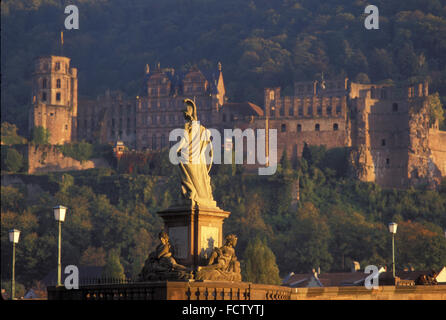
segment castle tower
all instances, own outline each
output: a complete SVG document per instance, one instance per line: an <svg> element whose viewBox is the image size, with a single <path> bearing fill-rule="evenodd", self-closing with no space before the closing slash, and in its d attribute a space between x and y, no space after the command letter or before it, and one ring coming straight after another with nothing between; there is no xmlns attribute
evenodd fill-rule
<svg viewBox="0 0 446 320"><path fill-rule="evenodd" d="M77 95L78 85L76 68L70 68L70 58L59 56L47 56L40 57L35 60L33 77L32 82L32 108L30 111L30 133L34 127L40 126L49 130L50 134L49 144L63 144L76 139L78 97Z"/></svg>

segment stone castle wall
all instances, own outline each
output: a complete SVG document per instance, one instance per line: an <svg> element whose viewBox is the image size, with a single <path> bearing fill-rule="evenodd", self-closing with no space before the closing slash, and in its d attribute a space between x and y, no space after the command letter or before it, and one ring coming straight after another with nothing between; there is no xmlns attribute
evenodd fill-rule
<svg viewBox="0 0 446 320"><path fill-rule="evenodd" d="M104 164L97 160L94 161L90 160L82 162L69 157L65 157L57 147L53 146L35 146L29 145L27 150L28 162L28 173L30 174L52 172L63 171L80 170L91 169Z"/></svg>
<svg viewBox="0 0 446 320"><path fill-rule="evenodd" d="M432 162L441 173L442 176L446 176L446 131L441 131L434 129L430 129L428 134L429 134L428 148L430 149L431 153Z"/></svg>

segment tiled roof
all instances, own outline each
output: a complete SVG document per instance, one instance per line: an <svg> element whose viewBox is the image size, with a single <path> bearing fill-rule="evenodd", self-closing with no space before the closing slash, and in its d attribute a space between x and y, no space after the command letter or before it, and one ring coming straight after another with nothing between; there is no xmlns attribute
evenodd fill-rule
<svg viewBox="0 0 446 320"><path fill-rule="evenodd" d="M258 106L250 102L243 102L241 103L225 103L222 107L222 111L225 111L225 109L231 110L233 113L241 115L247 115L262 116L263 114L263 109Z"/></svg>

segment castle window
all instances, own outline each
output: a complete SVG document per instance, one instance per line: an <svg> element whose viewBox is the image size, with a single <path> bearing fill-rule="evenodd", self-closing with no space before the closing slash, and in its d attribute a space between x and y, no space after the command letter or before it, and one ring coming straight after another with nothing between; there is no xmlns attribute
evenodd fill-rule
<svg viewBox="0 0 446 320"><path fill-rule="evenodd" d="M297 131L300 132L302 131L302 127L301 124L298 124L297 127Z"/></svg>
<svg viewBox="0 0 446 320"><path fill-rule="evenodd" d="M327 115L331 115L332 113L332 107L330 106L328 106L326 110Z"/></svg>
<svg viewBox="0 0 446 320"><path fill-rule="evenodd" d="M61 100L61 96L60 92L57 92L56 95L56 101L60 101Z"/></svg>
<svg viewBox="0 0 446 320"><path fill-rule="evenodd" d="M47 100L47 96L46 92L43 92L42 95L42 101L46 101Z"/></svg>
<svg viewBox="0 0 446 320"><path fill-rule="evenodd" d="M398 112L398 104L397 103L393 103L392 108L393 112Z"/></svg>
<svg viewBox="0 0 446 320"><path fill-rule="evenodd" d="M381 146L386 146L386 140L384 139L382 139L381 144Z"/></svg>
<svg viewBox="0 0 446 320"><path fill-rule="evenodd" d="M322 115L322 108L323 107L319 106L317 108L317 113L318 115Z"/></svg>
<svg viewBox="0 0 446 320"><path fill-rule="evenodd" d="M275 99L275 95L274 91L270 90L272 91L269 92L270 100L274 100Z"/></svg>
<svg viewBox="0 0 446 320"><path fill-rule="evenodd" d="M281 132L286 132L286 124L282 124L281 127Z"/></svg>
<svg viewBox="0 0 446 320"><path fill-rule="evenodd" d="M62 80L58 79L56 81L56 88L61 88L61 81Z"/></svg>
<svg viewBox="0 0 446 320"><path fill-rule="evenodd" d="M45 89L47 88L47 79L43 79L42 82L42 88Z"/></svg>
<svg viewBox="0 0 446 320"><path fill-rule="evenodd" d="M152 138L152 149L157 149L157 142L155 134Z"/></svg>
<svg viewBox="0 0 446 320"><path fill-rule="evenodd" d="M333 125L333 129L334 131L338 131L338 127L339 128L337 123L334 123Z"/></svg>
<svg viewBox="0 0 446 320"><path fill-rule="evenodd" d="M289 116L294 116L294 109L295 108L291 107L289 109Z"/></svg>
<svg viewBox="0 0 446 320"><path fill-rule="evenodd" d="M60 69L60 62L56 62L55 67L55 71L59 71Z"/></svg>
<svg viewBox="0 0 446 320"><path fill-rule="evenodd" d="M315 127L315 131L320 131L320 124L316 124Z"/></svg>
<svg viewBox="0 0 446 320"><path fill-rule="evenodd" d="M299 116L303 116L303 107L299 107L298 112Z"/></svg>
<svg viewBox="0 0 446 320"><path fill-rule="evenodd" d="M308 107L308 113L307 111L308 115L312 115L313 111L313 108L312 107Z"/></svg>
<svg viewBox="0 0 446 320"><path fill-rule="evenodd" d="M336 114L339 115L341 114L341 106L337 106L336 109Z"/></svg>
<svg viewBox="0 0 446 320"><path fill-rule="evenodd" d="M284 116L285 114L285 108L283 107L281 107L279 111L280 115L280 116Z"/></svg>

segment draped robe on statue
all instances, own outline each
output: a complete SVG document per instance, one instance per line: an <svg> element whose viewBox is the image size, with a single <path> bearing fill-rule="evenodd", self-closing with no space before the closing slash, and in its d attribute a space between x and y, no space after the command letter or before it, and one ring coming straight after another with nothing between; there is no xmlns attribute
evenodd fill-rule
<svg viewBox="0 0 446 320"><path fill-rule="evenodd" d="M210 132L197 121L196 108L194 103L189 100L193 110L190 120L185 123L184 134L177 150L181 153L179 165L182 186L181 189L183 198L187 205L216 208L216 203L213 199L209 173L212 163L212 143L210 139ZM208 160L209 164L206 163L206 153L209 149L210 146L210 156Z"/></svg>

